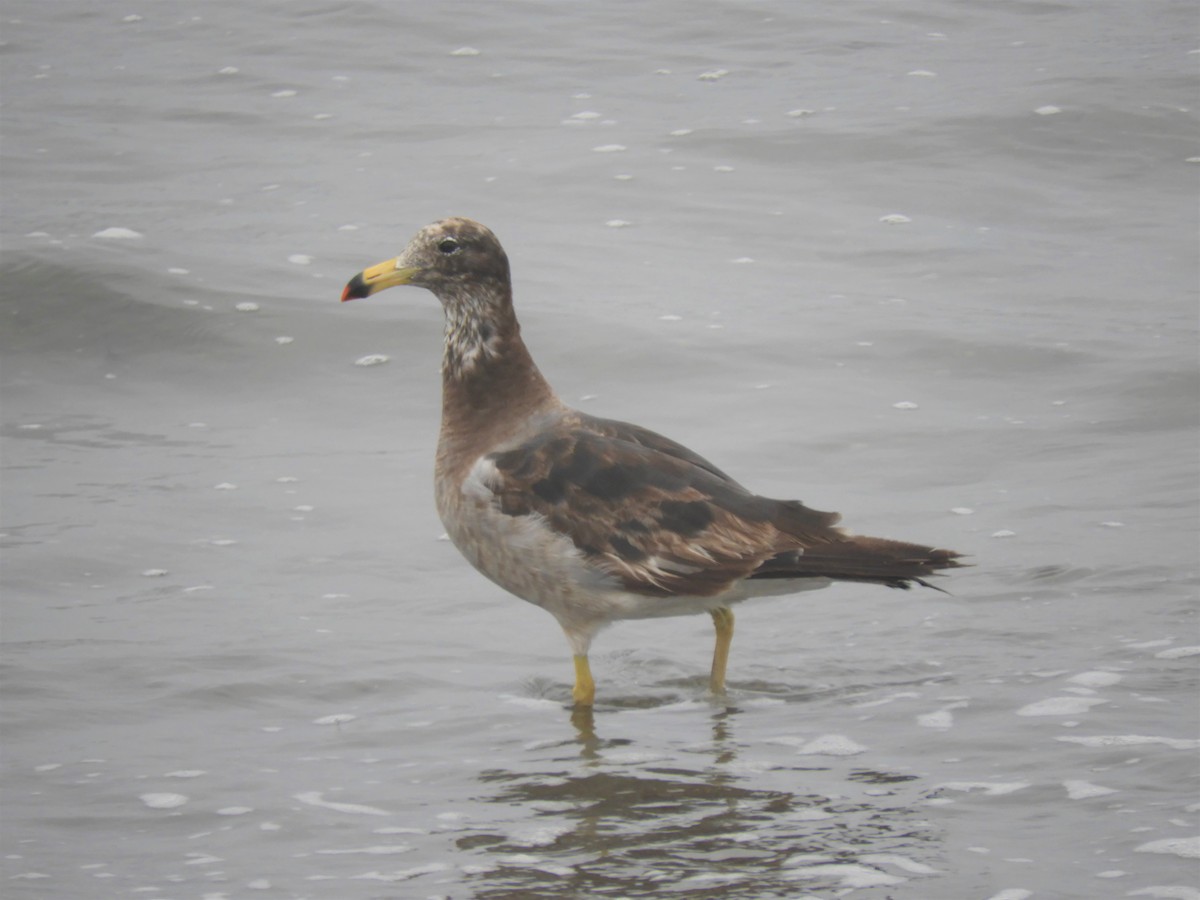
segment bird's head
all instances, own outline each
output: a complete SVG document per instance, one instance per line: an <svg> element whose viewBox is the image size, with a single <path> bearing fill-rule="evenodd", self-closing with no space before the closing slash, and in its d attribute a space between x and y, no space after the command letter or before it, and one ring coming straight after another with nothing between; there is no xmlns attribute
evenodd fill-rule
<svg viewBox="0 0 1200 900"><path fill-rule="evenodd" d="M492 288L505 295L510 289L510 277L507 256L496 237L488 228L470 219L456 217L438 221L421 229L398 257L367 268L352 278L342 293L342 302L364 297L393 286L411 284L429 289L444 302L478 287Z"/></svg>

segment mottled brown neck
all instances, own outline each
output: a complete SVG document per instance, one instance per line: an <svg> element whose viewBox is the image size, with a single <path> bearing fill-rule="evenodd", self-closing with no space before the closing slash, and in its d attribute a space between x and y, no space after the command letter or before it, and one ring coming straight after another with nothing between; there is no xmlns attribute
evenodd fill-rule
<svg viewBox="0 0 1200 900"><path fill-rule="evenodd" d="M446 329L442 370L443 404L438 466L469 465L488 448L502 442L529 417L560 404L552 388L538 370L521 337L520 329L507 292L493 292L483 295L445 299Z"/></svg>

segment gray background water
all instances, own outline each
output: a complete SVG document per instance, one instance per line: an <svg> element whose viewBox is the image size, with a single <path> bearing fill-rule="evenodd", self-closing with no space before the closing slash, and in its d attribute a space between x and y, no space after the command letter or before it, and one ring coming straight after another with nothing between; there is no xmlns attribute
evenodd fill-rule
<svg viewBox="0 0 1200 900"><path fill-rule="evenodd" d="M1197 233L1196 20L1192 2L460 3L6 0L3 5L3 862L0 891L12 898L565 898L570 897L1197 898L1200 804L1197 789ZM688 443L758 491L842 511L855 530L951 546L975 557L944 594L844 586L741 608L727 704L707 698L708 617L618 624L594 648L600 703L592 718L569 714L569 652L553 620L480 579L439 536L430 481L438 408L439 309L415 288L339 307L340 286L360 268L395 254L420 225L453 213L487 222L509 249L527 342L562 396L591 412L640 422Z"/></svg>

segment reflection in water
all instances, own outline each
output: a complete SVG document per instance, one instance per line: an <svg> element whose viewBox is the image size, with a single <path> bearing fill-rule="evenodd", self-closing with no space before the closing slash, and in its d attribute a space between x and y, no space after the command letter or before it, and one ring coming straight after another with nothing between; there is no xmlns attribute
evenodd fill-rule
<svg viewBox="0 0 1200 900"><path fill-rule="evenodd" d="M577 734L577 740L581 748L581 757L586 760L595 760L600 758L600 743L595 731L594 710L593 706L584 706L574 705L571 710L571 724L575 727Z"/></svg>
<svg viewBox="0 0 1200 900"><path fill-rule="evenodd" d="M474 897L487 900L597 896L654 897L663 893L690 898L790 897L816 890L893 885L936 871L919 859L936 854L932 836L911 807L913 794L899 796L895 786L914 777L857 770L841 777L845 795L861 796L863 783L879 786L868 802L848 800L834 792L807 793L802 786L818 783L829 788L829 769L775 763L766 771L741 764L735 734L738 710L732 707L713 712L711 741L687 749L706 761L693 768L680 765L680 755L663 764L640 760L632 740L605 740L597 731L593 710L576 708L569 713L579 757L561 757L557 771L549 771L544 758L535 771L485 770L479 778L489 791L480 801L504 807L506 823L476 828L458 838L459 850L479 852L478 865L472 866ZM779 782L779 788L749 785L751 775L756 782Z"/></svg>

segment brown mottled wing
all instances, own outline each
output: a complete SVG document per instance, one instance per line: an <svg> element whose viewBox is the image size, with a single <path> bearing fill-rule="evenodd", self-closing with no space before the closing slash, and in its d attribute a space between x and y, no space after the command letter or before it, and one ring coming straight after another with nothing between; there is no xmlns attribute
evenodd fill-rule
<svg viewBox="0 0 1200 900"><path fill-rule="evenodd" d="M933 588L922 578L938 574L939 570L960 567L961 555L956 552L902 541L848 534L835 526L841 517L836 513L813 510L796 501L779 501L752 495L722 471L686 447L647 429L619 421L602 419L579 414L581 426L600 434L634 443L699 467L723 482L728 495L718 488L711 499L719 504L721 497L732 495L754 501L752 517L765 512L776 533L773 545L785 545L788 549L773 553L748 574L750 579L791 579L819 577L845 581L862 581L908 590L914 583ZM723 506L730 513L750 512L752 508L744 504Z"/></svg>
<svg viewBox="0 0 1200 900"><path fill-rule="evenodd" d="M572 417L519 446L489 456L496 473L491 485L501 511L512 516L539 514L552 529L569 537L591 563L619 578L628 590L649 595L716 595L783 553L794 554L805 547L846 540L833 526L838 515L809 509L797 502L783 502L755 496L686 448L648 431L620 423L581 417ZM788 577L811 577L822 573L794 571Z"/></svg>
<svg viewBox="0 0 1200 900"><path fill-rule="evenodd" d="M580 413L575 413L578 418L579 426L585 430L632 443L686 462L705 470L730 485L742 489L735 480L703 457L681 444L643 427L620 421L590 416Z"/></svg>

